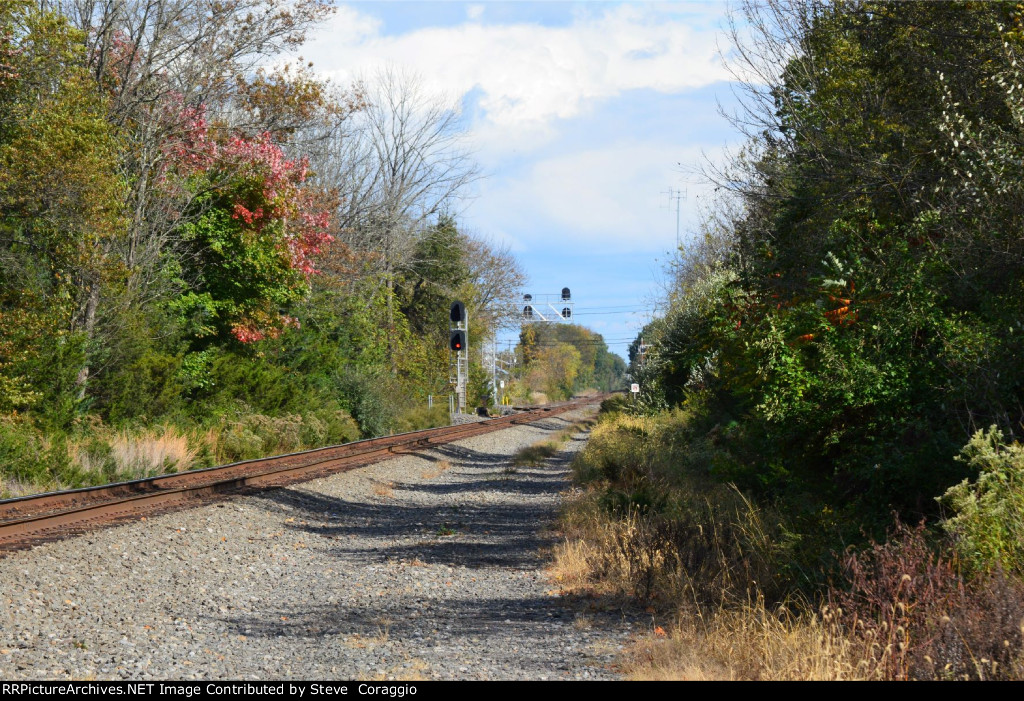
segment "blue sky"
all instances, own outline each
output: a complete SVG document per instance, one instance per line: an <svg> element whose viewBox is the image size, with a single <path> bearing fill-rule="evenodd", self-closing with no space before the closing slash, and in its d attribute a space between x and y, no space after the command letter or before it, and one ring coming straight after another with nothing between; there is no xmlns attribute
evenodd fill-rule
<svg viewBox="0 0 1024 701"><path fill-rule="evenodd" d="M426 88L460 102L469 142L485 175L460 211L465 228L511 246L530 279L525 291L538 295L572 288L578 322L604 335L613 351L625 356L627 346L662 296L663 266L676 241L676 214L666 190L686 190L680 211L682 238L693 232L698 206L710 196L709 188L687 172L705 156L715 159L739 138L718 112L718 103L731 104L730 78L718 52L728 47L724 34L726 4L719 2L623 3L603 2L339 2L336 16L312 37L301 53L322 73L342 85L386 65L418 72Z"/></svg>

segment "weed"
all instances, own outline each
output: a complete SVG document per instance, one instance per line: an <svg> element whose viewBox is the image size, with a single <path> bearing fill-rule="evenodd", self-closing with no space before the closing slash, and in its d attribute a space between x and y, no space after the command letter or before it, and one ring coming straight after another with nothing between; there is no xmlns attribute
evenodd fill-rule
<svg viewBox="0 0 1024 701"><path fill-rule="evenodd" d="M940 501L952 508L955 514L943 523L945 530L955 536L955 546L962 560L975 572L990 573L999 570L1024 576L1024 446L1017 443L1007 445L998 429L993 427L986 431L978 431L962 451L958 459L979 472L973 483L966 480L948 489Z"/></svg>
<svg viewBox="0 0 1024 701"><path fill-rule="evenodd" d="M826 609L818 614L806 613L806 606L796 603L771 609L760 599L738 606L723 608L703 616L685 616L669 627L668 634L656 634L638 641L627 653L625 669L630 678L648 680L865 680L880 678L877 668L862 658L860 648L847 638L834 613Z"/></svg>
<svg viewBox="0 0 1024 701"><path fill-rule="evenodd" d="M545 440L521 449L513 456L512 462L513 466L535 467L543 465L546 460L559 452L559 445L550 440Z"/></svg>
<svg viewBox="0 0 1024 701"><path fill-rule="evenodd" d="M421 478L426 479L433 479L438 477L451 468L451 464L446 460L440 460L432 465L432 467L426 470L421 473Z"/></svg>
<svg viewBox="0 0 1024 701"><path fill-rule="evenodd" d="M388 498L394 498L394 491L395 483L390 481L385 483L376 483L373 490L374 495L387 499Z"/></svg>
<svg viewBox="0 0 1024 701"><path fill-rule="evenodd" d="M1024 670L1024 630L1024 587L1000 573L969 581L961 575L953 559L933 550L927 541L923 523L912 529L898 521L886 544L875 544L863 553L849 554L844 559L845 586L831 590L831 599L842 608L844 626L867 648L886 679L981 679L1018 678Z"/></svg>
<svg viewBox="0 0 1024 701"><path fill-rule="evenodd" d="M593 622L591 618L584 613L577 613L574 618L573 623L573 627L577 630L590 630L593 626Z"/></svg>

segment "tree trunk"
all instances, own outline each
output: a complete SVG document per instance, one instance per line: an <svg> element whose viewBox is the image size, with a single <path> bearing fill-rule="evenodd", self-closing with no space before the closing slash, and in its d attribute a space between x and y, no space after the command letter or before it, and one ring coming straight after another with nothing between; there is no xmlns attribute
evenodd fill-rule
<svg viewBox="0 0 1024 701"><path fill-rule="evenodd" d="M397 372L397 365L395 357L394 338L395 329L394 314L394 277L393 270L389 264L386 271L387 289L387 355L392 375Z"/></svg>
<svg viewBox="0 0 1024 701"><path fill-rule="evenodd" d="M96 317L100 296L100 285L97 280L90 283L87 299L86 298L82 324L88 344L92 338L96 321ZM78 389L77 399L81 402L85 397L87 383L90 371L88 357L77 375L75 384Z"/></svg>

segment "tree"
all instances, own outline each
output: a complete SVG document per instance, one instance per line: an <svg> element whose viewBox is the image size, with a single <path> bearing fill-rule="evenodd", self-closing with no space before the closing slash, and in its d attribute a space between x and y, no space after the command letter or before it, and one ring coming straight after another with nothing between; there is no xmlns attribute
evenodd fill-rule
<svg viewBox="0 0 1024 701"><path fill-rule="evenodd" d="M386 271L403 269L410 260L420 228L432 218L449 211L455 201L478 176L477 167L464 145L465 134L456 103L426 93L418 77L387 68L359 87L366 106L356 116L353 134L335 146L332 160L316 164L322 178L339 188L343 204L339 212L340 227L348 233L352 249L375 253L378 268Z"/></svg>
<svg viewBox="0 0 1024 701"><path fill-rule="evenodd" d="M46 323L28 323L35 333L16 332L22 342L36 347L9 350L11 357L30 364L46 345L65 361L80 364L64 370L72 372L81 391L88 376L88 366L78 353L66 354L67 348L81 348L82 334L86 341L95 322L99 288L105 278L117 273L116 262L105 255L111 243L124 236L122 213L123 183L114 167L117 143L105 117L105 102L95 93L85 70L80 36L60 15L34 10L29 3L7 3L0 14L0 51L5 63L0 99L3 126L0 130L0 289L3 305L0 311L6 322L47 314ZM15 394L10 393L7 404L17 405ZM62 334L74 337L57 340Z"/></svg>
<svg viewBox="0 0 1024 701"><path fill-rule="evenodd" d="M463 144L465 136L456 104L427 94L417 78L393 69L383 70L357 89L365 104L354 118L354 129L337 133L327 142L322 156L313 164L324 184L338 194L341 204L338 210L339 241L361 258L387 288L389 300L393 298L398 275L413 265L417 243L431 219L450 212L455 200L478 175L477 168ZM394 328L394 302L388 302L388 329Z"/></svg>
<svg viewBox="0 0 1024 701"><path fill-rule="evenodd" d="M463 236L464 255L475 294L473 298L473 316L477 324L493 333L500 329L514 328L521 319L517 302L527 278L520 264L506 244L502 245L472 236Z"/></svg>
<svg viewBox="0 0 1024 701"><path fill-rule="evenodd" d="M536 360L528 369L527 381L529 386L544 392L551 399L558 400L571 398L581 362L579 350L566 343L558 343L541 349Z"/></svg>
<svg viewBox="0 0 1024 701"><path fill-rule="evenodd" d="M777 1L744 5L737 53L746 101L734 120L751 140L723 172L709 169L709 177L732 198L713 224L726 228L713 247L687 261L648 365L669 402L703 406L706 415L743 423L732 446L745 455L730 476L762 490L801 489L845 506L887 513L891 508L929 510L931 500L963 472L951 457L976 428L994 423L1011 435L1020 428L1024 379L1018 359L1024 348L1014 320L1020 318L1024 244L1021 239L1021 70L1016 61L1022 47L1020 7L1000 4L950 3L795 3Z"/></svg>
<svg viewBox="0 0 1024 701"><path fill-rule="evenodd" d="M316 200L305 187L307 162L287 159L280 147L272 142L268 133L253 139L235 136L222 146L211 150L200 181L222 183L198 199L202 213L196 221L185 224L183 238L195 248L192 255L185 257L185 277L192 282L192 291L176 303L182 312L193 317L192 325L200 337L216 332L223 341L227 332L244 344L280 334L288 326L298 324L295 319L281 311L307 293L309 277L316 272L315 259L332 239L328 232L329 212L318 209Z"/></svg>

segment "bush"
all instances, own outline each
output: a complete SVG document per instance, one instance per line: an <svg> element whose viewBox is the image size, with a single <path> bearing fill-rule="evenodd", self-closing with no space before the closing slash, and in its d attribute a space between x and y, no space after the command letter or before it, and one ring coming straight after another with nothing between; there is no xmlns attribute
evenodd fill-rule
<svg viewBox="0 0 1024 701"><path fill-rule="evenodd" d="M577 577L640 601L682 606L716 607L726 601L746 598L751 586L774 597L784 590L776 562L781 552L778 514L748 500L735 489L709 480L704 459L690 460L685 431L688 415L678 412L653 418L614 414L604 416L573 463L575 483L591 487L567 520L579 541L575 550Z"/></svg>
<svg viewBox="0 0 1024 701"><path fill-rule="evenodd" d="M399 433L432 428L448 425L450 420L447 405L437 404L432 407L420 406L407 410L398 417L395 423L395 431Z"/></svg>
<svg viewBox="0 0 1024 701"><path fill-rule="evenodd" d="M359 435L358 427L348 413L340 409L325 409L310 415L288 415L280 417L270 417L260 414L246 414L225 423L220 432L218 440L218 459L224 463L253 459L343 443L358 439Z"/></svg>
<svg viewBox="0 0 1024 701"><path fill-rule="evenodd" d="M103 395L102 407L112 423L141 423L176 412L183 407L181 398L184 387L180 381L181 357L157 352L149 352L136 359L132 363L101 377L93 391Z"/></svg>
<svg viewBox="0 0 1024 701"><path fill-rule="evenodd" d="M1003 444L1003 434L993 426L987 431L978 431L962 451L959 459L979 473L973 482L966 480L948 489L939 501L951 508L955 514L943 523L944 529L954 537L955 547L963 562L976 572L991 573L999 569L1020 576L1024 575L1024 447L1016 443L1009 445Z"/></svg>
<svg viewBox="0 0 1024 701"><path fill-rule="evenodd" d="M840 609L847 631L861 641L866 655L871 656L886 679L1018 679L1024 670L1021 627L1024 620L1024 587L999 573L976 580L965 580L957 569L955 560L930 547L923 523L913 529L898 522L888 541L844 558L843 567L844 585L829 592L832 603Z"/></svg>
<svg viewBox="0 0 1024 701"><path fill-rule="evenodd" d="M603 400L600 405L600 414L608 414L619 413L627 410L629 405L629 400L625 394L619 393L611 396Z"/></svg>
<svg viewBox="0 0 1024 701"><path fill-rule="evenodd" d="M27 421L19 419L5 419L0 422L0 469L4 482L4 493L22 493L27 485L53 486L57 480L54 468L67 464L67 455L60 440L45 441L40 433Z"/></svg>
<svg viewBox="0 0 1024 701"><path fill-rule="evenodd" d="M345 368L340 370L336 380L337 389L342 398L341 402L356 421L364 437L373 437L387 435L393 430L396 424L396 409L393 396L389 396L390 383L381 378L364 373L354 368Z"/></svg>

